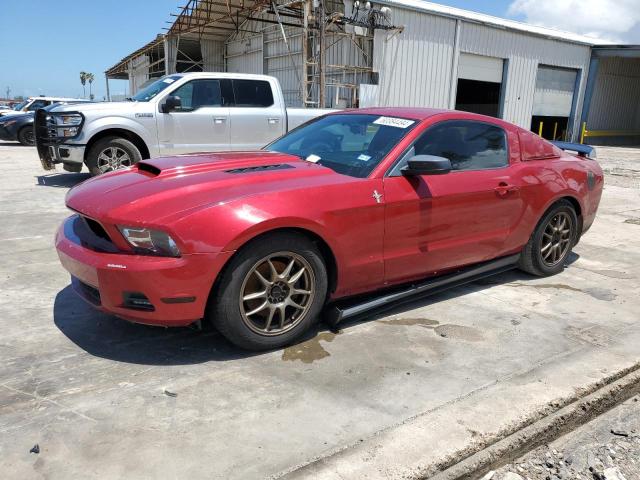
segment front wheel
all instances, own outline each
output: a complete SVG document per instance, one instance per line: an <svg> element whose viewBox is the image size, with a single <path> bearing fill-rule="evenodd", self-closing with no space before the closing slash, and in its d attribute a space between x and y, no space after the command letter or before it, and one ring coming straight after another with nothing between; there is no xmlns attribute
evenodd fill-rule
<svg viewBox="0 0 640 480"><path fill-rule="evenodd" d="M28 146L35 146L35 140L34 129L32 125L30 125L21 128L18 132L17 137L18 141L23 145Z"/></svg>
<svg viewBox="0 0 640 480"><path fill-rule="evenodd" d="M578 219L573 205L565 200L561 200L550 208L538 224L529 241L522 252L520 261L519 268L531 274L538 276L549 276L560 272L564 267L564 263L576 242L578 235Z"/></svg>
<svg viewBox="0 0 640 480"><path fill-rule="evenodd" d="M120 137L110 136L99 140L90 148L87 156L86 163L89 170L92 175L97 175L129 167L143 159L141 153L135 145L127 139Z"/></svg>
<svg viewBox="0 0 640 480"><path fill-rule="evenodd" d="M325 301L327 289L326 269L322 256L312 241L300 236L285 234L275 234L259 238L244 247L231 261L220 278L209 309L210 319L218 330L229 340L236 345L249 350L267 350L282 347L295 341L316 322Z"/></svg>

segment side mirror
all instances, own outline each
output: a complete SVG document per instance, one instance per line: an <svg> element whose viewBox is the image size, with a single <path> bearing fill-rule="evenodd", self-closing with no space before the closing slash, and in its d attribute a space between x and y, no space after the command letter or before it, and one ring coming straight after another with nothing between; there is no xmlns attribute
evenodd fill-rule
<svg viewBox="0 0 640 480"><path fill-rule="evenodd" d="M166 98L164 102L161 106L161 113L169 113L174 110L182 107L181 98L178 96L171 95Z"/></svg>
<svg viewBox="0 0 640 480"><path fill-rule="evenodd" d="M408 160L407 165L400 172L405 176L432 175L444 174L448 173L453 169L449 159L443 157L428 155L417 155Z"/></svg>

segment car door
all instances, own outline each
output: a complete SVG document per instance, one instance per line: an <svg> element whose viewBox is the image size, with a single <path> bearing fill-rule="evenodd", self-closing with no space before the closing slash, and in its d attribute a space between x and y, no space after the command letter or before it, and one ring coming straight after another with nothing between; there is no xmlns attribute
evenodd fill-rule
<svg viewBox="0 0 640 480"><path fill-rule="evenodd" d="M235 101L230 107L231 122L230 131L231 150L257 150L284 134L286 128L283 108L275 102L273 94L273 87L269 81L265 80L241 79L233 79L232 82Z"/></svg>
<svg viewBox="0 0 640 480"><path fill-rule="evenodd" d="M517 140L498 125L476 121L449 120L437 123L423 132L384 179L384 190L386 210L384 251L386 282L395 283L438 273L456 267L483 261L507 254L509 248L508 238L511 230L522 214L524 206L519 193L518 182L513 179L509 151ZM447 174L406 177L400 173L407 160L414 155L432 155L449 158L453 170Z"/></svg>
<svg viewBox="0 0 640 480"><path fill-rule="evenodd" d="M169 95L180 97L182 106L167 113L158 112L157 116L159 155L207 151L220 151L229 150L229 108L224 104L220 80L216 79L194 79L176 88Z"/></svg>

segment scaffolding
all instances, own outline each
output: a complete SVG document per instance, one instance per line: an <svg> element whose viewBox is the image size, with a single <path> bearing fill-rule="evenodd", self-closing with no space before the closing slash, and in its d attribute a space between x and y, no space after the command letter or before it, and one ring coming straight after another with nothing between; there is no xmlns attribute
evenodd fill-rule
<svg viewBox="0 0 640 480"><path fill-rule="evenodd" d="M290 70L295 76L296 87L288 87L289 100L308 107L323 107L328 105L344 107L358 107L360 85L373 83L377 80L373 70L373 34L377 29L402 31L402 27L391 25L389 8L375 8L370 3L351 0L188 0L165 29L166 33L146 46L130 55L106 72L108 78L123 78L133 67L136 58L163 48L164 59L155 58L151 63L156 69L154 74L163 69L165 74L177 72L211 70L227 71L230 59L243 53L229 53L227 47L230 42L261 36L263 42L283 42L284 50L263 58L264 66L270 61L279 65L263 72L277 75L277 71ZM205 48L214 49L221 44L220 64L207 64L207 56L201 53ZM265 43L259 47L265 51ZM278 56L281 62L273 61ZM288 62L286 67L281 63Z"/></svg>

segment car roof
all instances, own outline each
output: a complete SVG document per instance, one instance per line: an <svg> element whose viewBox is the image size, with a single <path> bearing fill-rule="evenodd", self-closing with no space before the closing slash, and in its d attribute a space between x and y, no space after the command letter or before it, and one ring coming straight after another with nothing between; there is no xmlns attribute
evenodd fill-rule
<svg viewBox="0 0 640 480"><path fill-rule="evenodd" d="M90 100L84 99L75 98L63 97L39 96L36 96L34 97L29 97L28 100L36 100L57 101L65 101L86 102L90 102Z"/></svg>
<svg viewBox="0 0 640 480"><path fill-rule="evenodd" d="M414 107L367 107L365 108L353 109L337 111L329 115L333 115L342 113L353 114L366 114L404 118L413 120L422 121L435 116L450 115L452 120L469 120L482 121L503 126L507 126L514 127L514 125L499 118L480 114L456 110Z"/></svg>

